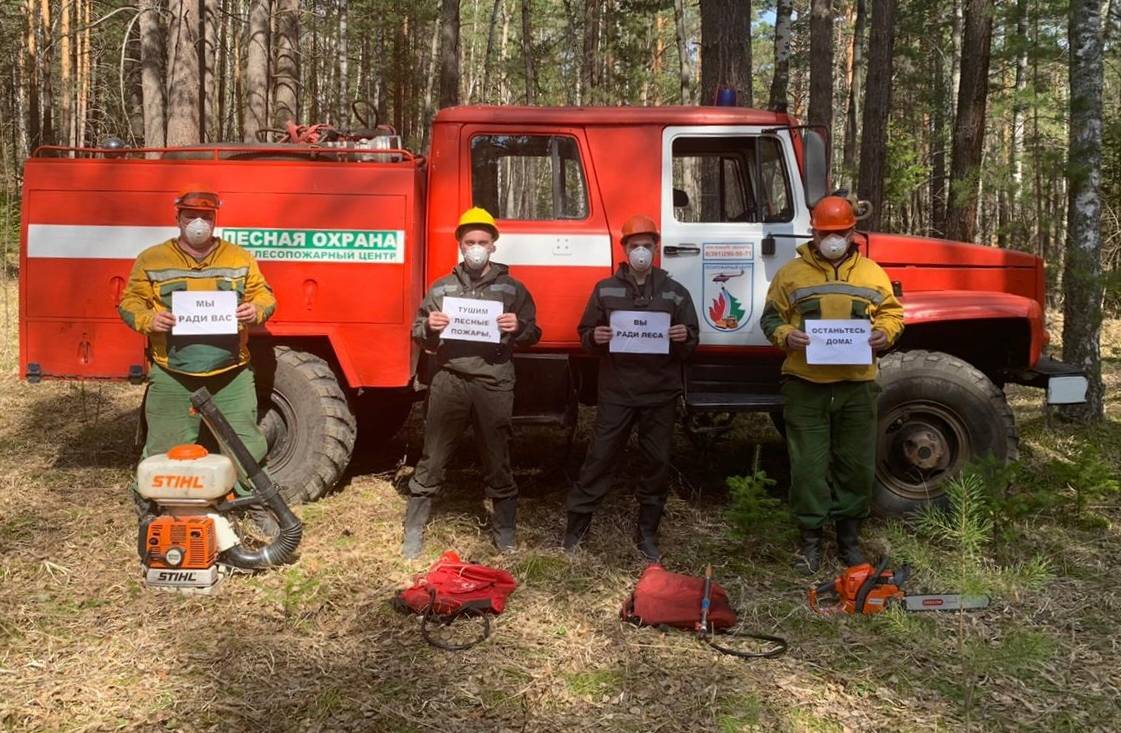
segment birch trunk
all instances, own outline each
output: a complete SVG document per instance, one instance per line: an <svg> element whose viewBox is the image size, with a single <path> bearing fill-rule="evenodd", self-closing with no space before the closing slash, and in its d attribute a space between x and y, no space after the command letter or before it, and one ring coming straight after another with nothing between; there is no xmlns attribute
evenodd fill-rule
<svg viewBox="0 0 1121 733"><path fill-rule="evenodd" d="M273 126L282 127L290 120L299 121L299 81L300 77L299 48L299 0L277 0L276 13L276 53L273 94L274 103Z"/></svg>
<svg viewBox="0 0 1121 733"><path fill-rule="evenodd" d="M1101 202L1103 55L1103 35L1100 0L1071 0L1069 20L1069 70L1070 110L1068 172L1068 230L1064 261L1064 307L1063 360L1082 368L1089 380L1086 404L1064 408L1065 416L1085 422L1102 420L1104 412L1104 391L1101 372L1100 351L1103 288L1101 266Z"/></svg>
<svg viewBox="0 0 1121 733"><path fill-rule="evenodd" d="M842 155L842 166L847 175L855 179L856 153L858 149L859 129L865 72L864 51L864 28L866 23L865 0L855 0L855 9L854 30L851 48L852 72L848 98L844 144Z"/></svg>
<svg viewBox="0 0 1121 733"><path fill-rule="evenodd" d="M774 72L770 89L769 108L776 111L785 112L788 108L788 101L790 77L790 53L792 33L792 22L793 0L777 0L775 22L774 51Z"/></svg>
<svg viewBox="0 0 1121 733"><path fill-rule="evenodd" d="M349 15L348 0L338 0L338 35L337 39L338 101L336 124L343 128L350 127L350 96L348 31Z"/></svg>

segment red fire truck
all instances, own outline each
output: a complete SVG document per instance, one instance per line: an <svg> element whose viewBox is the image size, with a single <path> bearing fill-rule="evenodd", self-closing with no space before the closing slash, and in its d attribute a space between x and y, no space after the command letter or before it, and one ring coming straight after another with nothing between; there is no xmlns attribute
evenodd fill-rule
<svg viewBox="0 0 1121 733"><path fill-rule="evenodd" d="M809 235L809 207L829 190L823 137L782 113L727 107L559 108L469 106L442 110L435 119L427 158L380 141L318 145L211 145L141 151L41 148L26 163L22 208L20 370L29 379L144 379L144 340L120 322L116 309L132 261L142 249L176 234L171 201L183 184L200 182L222 194L218 234L253 251L280 301L275 316L252 339L271 469L291 500L315 499L334 484L348 465L358 429L386 436L398 430L423 381L424 361L408 332L426 285L449 271L459 257L453 234L456 217L469 206L484 206L498 218L502 233L495 259L508 264L535 296L543 338L535 350L520 357L516 413L524 420L571 422L578 401L595 401L595 365L580 352L576 325L593 284L613 271L622 221L638 212L658 219L663 233L658 264L691 290L701 323L701 346L688 371L682 413L688 431L717 430L739 410L779 412L779 352L767 343L758 323L769 281ZM1086 381L1077 369L1046 356L1043 262L1022 252L908 236L860 232L859 247L886 268L905 306L907 329L895 351L883 359L877 467L879 510L895 514L940 496L940 484L974 457L1015 458L1018 433L1001 387L1011 382L1044 388L1051 403L1083 401Z"/></svg>

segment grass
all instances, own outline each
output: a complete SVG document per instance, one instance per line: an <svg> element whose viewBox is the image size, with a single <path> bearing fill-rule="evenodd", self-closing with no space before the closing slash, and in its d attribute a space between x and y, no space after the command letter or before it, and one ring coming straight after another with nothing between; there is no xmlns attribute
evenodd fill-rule
<svg viewBox="0 0 1121 733"><path fill-rule="evenodd" d="M953 591L957 580L986 583L995 604L980 614L821 618L805 610L806 581L789 566L791 546L779 522L761 539L749 526L774 508L766 497L785 488L787 475L781 439L761 415L738 419L731 438L702 450L682 441L675 448L677 475L661 537L670 569L698 574L711 561L747 628L788 637L792 650L780 659L750 662L715 655L685 634L635 628L618 621L618 611L643 566L631 547L634 500L619 491L598 513L586 545L573 558L558 552L567 480L556 467L563 435L544 428L520 430L514 442L515 470L522 484L520 551L511 557L495 556L481 527L482 487L469 449L460 454L448 494L438 504L423 560L407 564L398 555L403 500L386 480L394 466L364 459L343 491L297 510L307 524L298 562L277 571L229 578L211 598L150 592L140 588L135 553L135 517L125 491L136 455L133 439L141 389L122 384L24 383L16 380L16 329L10 320L0 350L0 730L511 731L601 731L1088 730L1114 727L1121 683L1116 673L1115 629L1121 606L1114 584L1121 512L1114 485L1121 459L1120 349L1106 346L1110 422L1092 430L1073 428L1041 410L1038 390L1008 389L1021 428L1023 465L1010 490L987 493L991 531L973 538L973 581L953 561L962 541L897 522L872 522L865 548L911 561L917 568L911 591ZM489 641L462 654L439 652L423 643L415 620L389 608L392 593L448 547L468 557L510 568L521 583ZM754 477L738 484L741 511L730 516L729 476ZM418 444L422 426L415 416L397 445ZM1108 322L1106 336L1121 344L1121 323ZM584 412L577 450L586 442L591 412ZM733 540L733 518L747 535Z"/></svg>

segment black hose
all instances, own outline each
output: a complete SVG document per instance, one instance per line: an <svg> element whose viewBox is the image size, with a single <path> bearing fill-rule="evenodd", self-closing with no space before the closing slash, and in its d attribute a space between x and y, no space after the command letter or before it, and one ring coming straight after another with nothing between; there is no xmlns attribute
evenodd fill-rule
<svg viewBox="0 0 1121 733"><path fill-rule="evenodd" d="M302 524L285 502L276 485L253 457L215 404L209 391L204 387L191 394L191 402L216 438L232 452L234 458L244 471L257 497L271 510L278 522L279 530L277 537L268 545L255 550L250 550L241 545L235 545L222 554L223 561L236 567L248 569L264 568L282 564L290 560L301 541L302 533Z"/></svg>

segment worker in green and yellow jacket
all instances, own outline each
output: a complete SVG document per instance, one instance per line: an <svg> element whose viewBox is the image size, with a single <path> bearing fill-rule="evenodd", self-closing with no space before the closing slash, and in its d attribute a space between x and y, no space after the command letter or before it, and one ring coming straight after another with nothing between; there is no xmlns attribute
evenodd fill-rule
<svg viewBox="0 0 1121 733"><path fill-rule="evenodd" d="M218 406L255 459L261 462L267 451L267 442L257 423L257 398L248 345L249 327L262 324L275 312L276 300L253 255L241 247L213 235L220 200L217 194L194 186L175 199L178 236L144 250L135 261L117 311L128 326L147 337L148 381L144 404L147 433L142 459L183 443L198 442L200 418L191 412L190 394L205 385ZM205 292L232 291L237 293L236 333L197 335L175 334L176 318L172 311L173 293L180 291Z"/></svg>
<svg viewBox="0 0 1121 733"><path fill-rule="evenodd" d="M895 297L890 279L878 264L861 254L853 242L856 220L850 201L833 195L822 199L812 210L813 241L798 248L799 257L779 269L771 284L761 321L764 334L787 353L783 366L784 421L791 468L790 505L803 533L800 562L811 574L820 570L824 524L835 522L839 557L848 566L864 562L859 546L859 525L868 515L875 482L878 386L875 356L896 342L903 330L903 308ZM863 364L810 364L805 351L810 344L806 321L856 318L870 321L871 362Z"/></svg>

